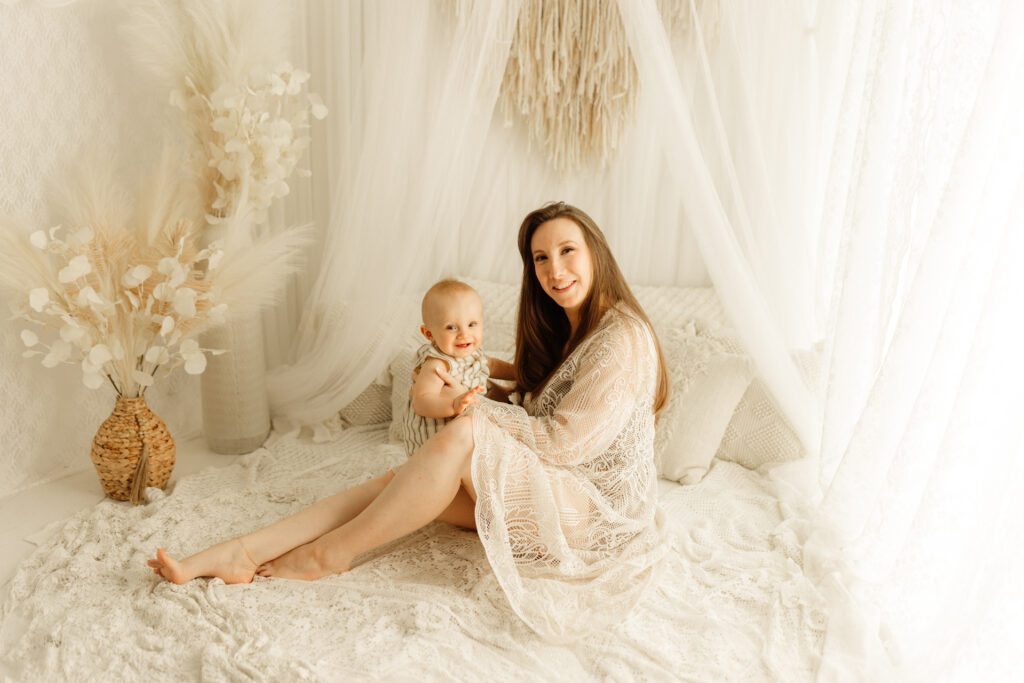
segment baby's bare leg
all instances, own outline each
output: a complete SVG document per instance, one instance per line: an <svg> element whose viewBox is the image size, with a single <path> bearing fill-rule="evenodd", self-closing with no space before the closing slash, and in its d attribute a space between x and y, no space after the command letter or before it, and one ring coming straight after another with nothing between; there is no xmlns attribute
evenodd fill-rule
<svg viewBox="0 0 1024 683"><path fill-rule="evenodd" d="M464 491L470 500L476 500L469 470L473 449L472 424L469 417L461 417L454 420L425 443L399 471L389 485L354 519L307 545L296 548L277 560L263 565L258 572L262 575L311 580L327 574L347 571L353 558L362 553L403 536L444 515L451 514L449 518L457 523L468 523L468 505L462 500L453 511L452 506L460 491Z"/></svg>
<svg viewBox="0 0 1024 683"><path fill-rule="evenodd" d="M211 547L179 562L166 553L162 548L157 550L157 558L146 561L153 571L169 581L180 584L201 576L220 577L227 583L243 583L251 581L259 564L275 558L296 547L307 543L348 522L369 505L394 477L394 473L390 471L378 477L319 501L302 511L252 533Z"/></svg>

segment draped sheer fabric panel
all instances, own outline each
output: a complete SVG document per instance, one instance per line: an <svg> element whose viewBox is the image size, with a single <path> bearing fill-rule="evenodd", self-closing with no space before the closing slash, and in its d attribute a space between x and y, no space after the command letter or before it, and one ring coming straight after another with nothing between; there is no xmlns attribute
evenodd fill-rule
<svg viewBox="0 0 1024 683"><path fill-rule="evenodd" d="M826 488L822 512L832 526L809 547L845 548L849 583L858 599L882 606L877 623L863 622L868 633L887 647L895 678L934 679L952 670L996 681L1012 672L1012 629L990 622L993 609L1017 605L1015 626L1021 627L1019 580L1009 580L1005 567L1021 565L1016 542L1023 530L1017 494L1022 474L1020 400L1024 369L1020 352L1024 327L1019 311L1024 285L1019 264L1024 253L1021 195L1024 181L1024 51L1018 38L1024 28L1024 9L1017 3L866 3L854 17L857 34L844 72L834 72L845 84L836 124L823 224L838 234L827 341L828 387L825 401L821 479ZM988 655L964 664L959 649ZM998 641L967 645L978 632ZM853 673L837 665L837 676Z"/></svg>
<svg viewBox="0 0 1024 683"><path fill-rule="evenodd" d="M753 114L766 102L756 102L749 73L764 55L744 52L735 38L748 23L782 10L788 18L787 26L800 25L799 3L770 6L720 4L722 45L726 75L712 73L707 47L698 43L696 83L689 95L683 85L670 42L654 2L619 1L619 8L644 90L657 94L656 114L666 166L683 200L683 210L727 314L770 389L803 442L814 449L819 431L815 399L791 358L792 340L812 341L808 335L813 326L806 303L812 265L807 254L808 228L803 222L783 222L780 215L799 202L798 196L787 196L784 191L799 188L799 165L780 163L768 173L768 162L778 156L766 144L777 136L782 114L757 121ZM809 127L797 127L787 139L793 140L789 154L802 156L811 136ZM787 49L789 35L783 32L772 46L784 56L801 49L799 40ZM722 100L735 102L735 122L722 119ZM789 111L788 100L772 100L777 112ZM699 113L707 119L701 131L694 125ZM802 74L798 71L785 77L800 81ZM792 96L792 89L783 88L782 96Z"/></svg>

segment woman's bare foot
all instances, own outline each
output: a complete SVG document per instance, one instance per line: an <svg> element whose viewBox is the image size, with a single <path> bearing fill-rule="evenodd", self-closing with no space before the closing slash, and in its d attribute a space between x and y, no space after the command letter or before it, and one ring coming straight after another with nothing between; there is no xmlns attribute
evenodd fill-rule
<svg viewBox="0 0 1024 683"><path fill-rule="evenodd" d="M310 543L297 547L274 560L261 565L256 572L259 576L277 578L285 578L312 581L330 574L344 573L350 569L350 561L337 561L329 562L324 560L323 556L315 542Z"/></svg>
<svg viewBox="0 0 1024 683"><path fill-rule="evenodd" d="M234 539L215 545L180 562L172 557L162 548L158 548L155 559L147 560L147 564L157 575L176 584L182 584L197 577L213 577L220 578L226 583L230 584L251 582L256 572L257 565L250 557L240 539Z"/></svg>

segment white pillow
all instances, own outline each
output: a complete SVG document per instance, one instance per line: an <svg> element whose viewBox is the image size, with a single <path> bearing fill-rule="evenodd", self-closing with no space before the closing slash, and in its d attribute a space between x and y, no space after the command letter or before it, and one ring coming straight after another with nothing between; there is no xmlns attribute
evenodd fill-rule
<svg viewBox="0 0 1024 683"><path fill-rule="evenodd" d="M409 408L408 396L412 383L412 372L415 366L416 354L415 349L402 348L389 367L392 383L390 395L392 417L389 432L389 442L394 443L402 443L403 426L408 416Z"/></svg>
<svg viewBox="0 0 1024 683"><path fill-rule="evenodd" d="M683 328L688 322L696 320L704 329L717 329L727 326L727 318L714 289L710 287L636 286L632 289L639 303L647 315L659 336L670 331Z"/></svg>
<svg viewBox="0 0 1024 683"><path fill-rule="evenodd" d="M390 376L386 383L374 381L349 404L339 412L346 426L385 424L390 422L392 418Z"/></svg>
<svg viewBox="0 0 1024 683"><path fill-rule="evenodd" d="M709 469L738 403L751 382L752 372L747 356L731 352L725 342L701 330L692 320L683 327L659 333L671 386L669 400L659 417L655 438L655 457L659 476L685 484L694 484L700 481Z"/></svg>
<svg viewBox="0 0 1024 683"><path fill-rule="evenodd" d="M806 450L784 416L778 408L760 379L754 379L738 404L724 434L717 458L734 462L750 469L755 469L765 464L794 460L804 456ZM820 356L812 351L798 351L794 357L805 381L816 392L820 372Z"/></svg>
<svg viewBox="0 0 1024 683"><path fill-rule="evenodd" d="M514 354L516 317L519 295L519 284L514 284L486 281L473 278L458 278L477 290L481 298L484 312L484 348L495 352L487 355L496 355L503 359L510 358Z"/></svg>

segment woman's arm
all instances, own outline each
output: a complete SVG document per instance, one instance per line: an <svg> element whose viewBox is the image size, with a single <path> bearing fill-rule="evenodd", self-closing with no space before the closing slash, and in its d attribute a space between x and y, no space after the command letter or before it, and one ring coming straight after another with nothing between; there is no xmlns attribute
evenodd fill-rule
<svg viewBox="0 0 1024 683"><path fill-rule="evenodd" d="M505 361L492 357L488 357L489 369L489 374L492 379L515 381L515 370L513 365Z"/></svg>
<svg viewBox="0 0 1024 683"><path fill-rule="evenodd" d="M656 381L657 359L652 337L644 324L625 316L606 328L595 332L596 337L581 351L571 386L551 415L530 418L531 434L536 451L549 463L566 466L586 462L603 454L620 434L639 403L653 402L653 388ZM557 371L551 381L562 381Z"/></svg>
<svg viewBox="0 0 1024 683"><path fill-rule="evenodd" d="M483 391L483 386L466 389L452 379L451 383L446 383L437 372L442 370L448 377L446 364L442 360L435 358L428 358L423 363L410 391L412 411L424 417L442 419L456 416L462 413L467 406L476 402L475 395Z"/></svg>

